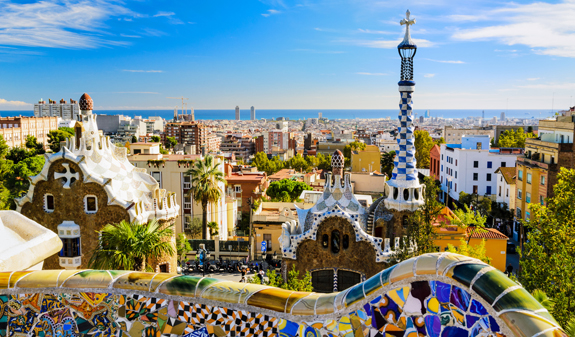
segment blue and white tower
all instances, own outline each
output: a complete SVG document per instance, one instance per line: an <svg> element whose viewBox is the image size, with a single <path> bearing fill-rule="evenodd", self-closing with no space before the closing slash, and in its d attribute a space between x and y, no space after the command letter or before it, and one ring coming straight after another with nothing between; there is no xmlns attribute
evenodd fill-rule
<svg viewBox="0 0 575 337"><path fill-rule="evenodd" d="M419 183L416 165L414 139L414 131L412 107L412 94L414 90L415 83L413 80L413 59L416 53L417 47L411 38L410 33L410 26L415 24L416 20L410 20L410 14L409 9L406 13L406 18L400 21L400 25L406 25L406 32L403 40L398 46L398 51L401 57L401 81L398 83L401 96L399 107L400 107L399 117L400 125L397 140L399 148L394 160L394 167L392 177L386 184L386 193L385 206L389 209L394 209L398 211L416 211L423 203L422 185Z"/></svg>

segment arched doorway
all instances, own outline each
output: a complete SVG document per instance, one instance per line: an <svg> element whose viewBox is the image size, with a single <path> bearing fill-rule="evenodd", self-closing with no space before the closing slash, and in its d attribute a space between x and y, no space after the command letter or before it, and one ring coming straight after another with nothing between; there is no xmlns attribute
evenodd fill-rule
<svg viewBox="0 0 575 337"><path fill-rule="evenodd" d="M334 269L325 269L323 270L316 270L311 273L312 277L312 284L314 292L323 293L332 293L334 288Z"/></svg>

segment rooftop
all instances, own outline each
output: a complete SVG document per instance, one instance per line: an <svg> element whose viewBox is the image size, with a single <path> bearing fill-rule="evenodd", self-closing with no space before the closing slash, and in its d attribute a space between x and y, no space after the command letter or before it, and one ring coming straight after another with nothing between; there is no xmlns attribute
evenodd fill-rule
<svg viewBox="0 0 575 337"><path fill-rule="evenodd" d="M507 184L515 184L516 168L514 167L500 167L494 172L497 173L501 173L503 176Z"/></svg>

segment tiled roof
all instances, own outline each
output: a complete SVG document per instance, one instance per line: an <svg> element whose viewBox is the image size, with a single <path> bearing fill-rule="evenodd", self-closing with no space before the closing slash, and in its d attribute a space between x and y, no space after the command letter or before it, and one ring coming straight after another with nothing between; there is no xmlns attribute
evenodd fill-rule
<svg viewBox="0 0 575 337"><path fill-rule="evenodd" d="M478 231L474 231L476 227L470 226L467 229L468 236L471 232L472 238L487 239L508 239L508 237L497 230L493 228L486 228L483 230Z"/></svg>
<svg viewBox="0 0 575 337"><path fill-rule="evenodd" d="M501 173L503 176L507 184L515 184L516 168L514 167L501 167L497 169L495 173Z"/></svg>

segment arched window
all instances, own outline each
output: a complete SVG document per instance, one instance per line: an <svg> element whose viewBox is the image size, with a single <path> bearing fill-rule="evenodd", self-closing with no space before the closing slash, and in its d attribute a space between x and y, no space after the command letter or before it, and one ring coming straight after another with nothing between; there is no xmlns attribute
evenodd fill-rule
<svg viewBox="0 0 575 337"><path fill-rule="evenodd" d="M403 194L404 201L405 200L407 201L409 198L409 189L405 188L407 189L404 189Z"/></svg>
<svg viewBox="0 0 575 337"><path fill-rule="evenodd" d="M343 249L347 249L349 246L349 235L345 234L344 233L342 243Z"/></svg>
<svg viewBox="0 0 575 337"><path fill-rule="evenodd" d="M399 192L399 189L396 187L394 187L393 195L393 199L396 200L398 196Z"/></svg>
<svg viewBox="0 0 575 337"><path fill-rule="evenodd" d="M322 246L323 248L327 248L329 245L329 238L328 234L323 234L322 239Z"/></svg>
<svg viewBox="0 0 575 337"><path fill-rule="evenodd" d="M340 235L339 231L335 230L331 232L331 249L333 253L339 253L340 249Z"/></svg>
<svg viewBox="0 0 575 337"><path fill-rule="evenodd" d="M98 208L97 197L93 195L88 195L84 197L85 212L88 214L92 214L97 212Z"/></svg>

